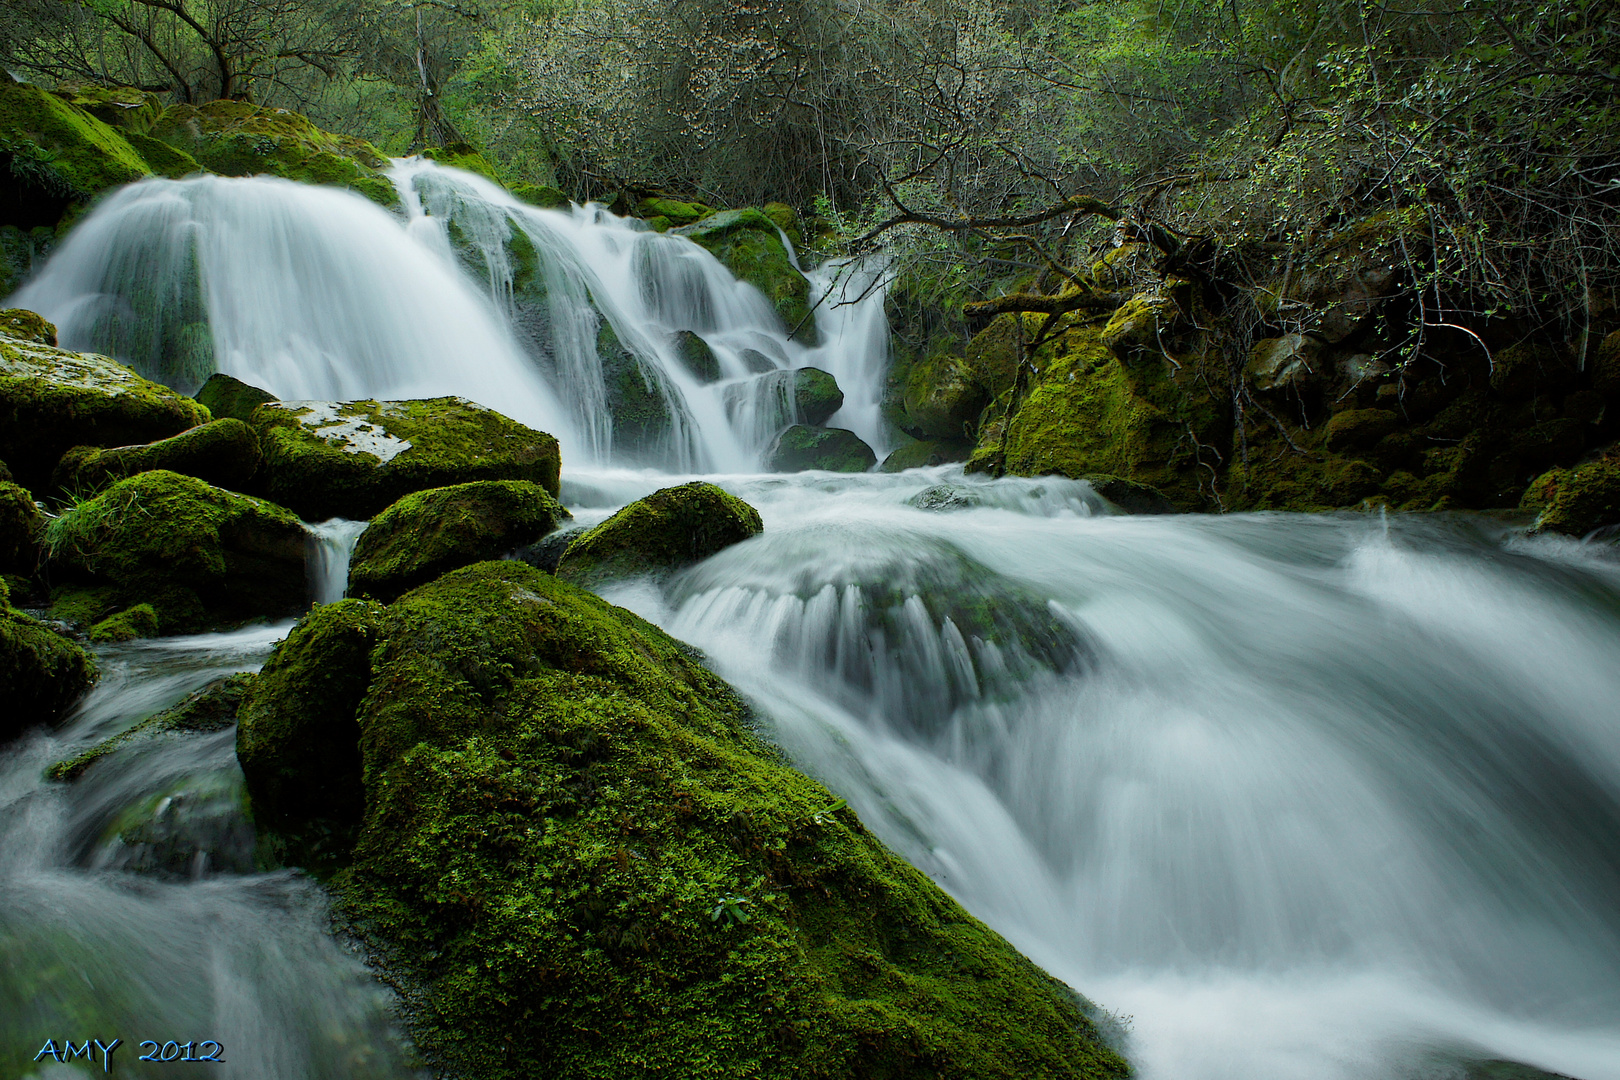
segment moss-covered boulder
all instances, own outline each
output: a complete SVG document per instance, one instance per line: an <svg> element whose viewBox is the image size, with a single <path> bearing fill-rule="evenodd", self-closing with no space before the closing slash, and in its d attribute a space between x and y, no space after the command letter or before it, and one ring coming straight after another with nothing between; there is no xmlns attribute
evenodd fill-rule
<svg viewBox="0 0 1620 1080"><path fill-rule="evenodd" d="M508 190L516 197L527 204L543 209L567 209L571 202L566 194L555 186L523 182L511 184Z"/></svg>
<svg viewBox="0 0 1620 1080"><path fill-rule="evenodd" d="M95 498L82 502L49 523L44 534L50 565L57 574L75 574L88 583L112 588L119 607L151 603L163 633L184 632L212 624L294 614L306 608L308 592L305 570L306 532L295 514L271 503L213 487L199 479L158 469L118 481Z"/></svg>
<svg viewBox="0 0 1620 1080"><path fill-rule="evenodd" d="M690 331L679 331L675 337L675 347L677 356L688 371L703 384L715 382L722 376L718 359L712 348L698 335Z"/></svg>
<svg viewBox="0 0 1620 1080"><path fill-rule="evenodd" d="M715 213L713 208L703 203L664 196L648 196L636 203L635 215L644 219L660 217L674 227L690 225Z"/></svg>
<svg viewBox="0 0 1620 1080"><path fill-rule="evenodd" d="M57 762L46 769L46 776L54 781L67 782L75 780L96 762L124 747L165 737L224 730L235 723L241 702L257 677L254 673L239 673L214 680L174 705L155 714L127 729L95 744L72 758Z"/></svg>
<svg viewBox="0 0 1620 1080"><path fill-rule="evenodd" d="M721 211L692 224L673 230L675 234L687 237L710 251L738 278L759 288L770 301L795 339L808 343L816 341L816 327L811 312L808 280L793 265L772 220L757 209Z"/></svg>
<svg viewBox="0 0 1620 1080"><path fill-rule="evenodd" d="M6 704L0 711L0 741L10 740L31 726L53 722L93 684L99 674L93 658L64 634L6 605L0 605L0 700Z"/></svg>
<svg viewBox="0 0 1620 1080"><path fill-rule="evenodd" d="M210 171L227 176L271 175L308 183L350 187L383 206L397 205L397 194L386 175L389 164L385 155L363 139L322 131L301 114L235 100L219 100L199 106L179 104L168 107L149 130L152 137L185 152Z"/></svg>
<svg viewBox="0 0 1620 1080"><path fill-rule="evenodd" d="M765 468L775 472L797 472L811 470L822 470L836 472L865 472L877 464L875 452L852 431L836 428L820 428L797 424L789 427L776 437L765 453Z"/></svg>
<svg viewBox="0 0 1620 1080"><path fill-rule="evenodd" d="M788 239L795 248L802 247L804 242L802 225L797 212L789 205L778 202L772 202L762 205L761 211Z"/></svg>
<svg viewBox="0 0 1620 1080"><path fill-rule="evenodd" d="M572 517L543 487L527 481L485 481L431 489L407 495L375 517L358 540L350 562L348 594L386 602L457 567L499 557L536 543Z"/></svg>
<svg viewBox="0 0 1620 1080"><path fill-rule="evenodd" d="M626 506L605 521L582 534L569 545L556 569L557 575L580 585L613 577L667 573L706 558L731 545L761 533L763 526L757 510L714 484L696 481L658 491Z"/></svg>
<svg viewBox="0 0 1620 1080"><path fill-rule="evenodd" d="M793 395L798 417L803 423L814 426L824 425L843 405L844 395L834 376L824 370L813 367L804 367L793 370Z"/></svg>
<svg viewBox="0 0 1620 1080"><path fill-rule="evenodd" d="M28 491L14 483L0 481L0 574L28 576L34 573L39 560L39 545L46 519Z"/></svg>
<svg viewBox="0 0 1620 1080"><path fill-rule="evenodd" d="M147 133L164 110L162 101L155 93L132 87L115 87L92 83L66 83L57 86L53 92L70 106L88 113L109 126L125 132Z"/></svg>
<svg viewBox="0 0 1620 1080"><path fill-rule="evenodd" d="M217 371L207 379L192 397L204 405L215 419L231 418L247 422L251 421L253 410L259 405L279 400L273 394Z"/></svg>
<svg viewBox="0 0 1620 1080"><path fill-rule="evenodd" d="M667 448L674 431L661 373L655 368L646 365L621 343L613 327L604 320L598 329L597 352L604 385L607 410L612 420L613 446L615 452L646 461L657 461Z"/></svg>
<svg viewBox="0 0 1620 1080"><path fill-rule="evenodd" d="M66 451L75 446L120 446L161 440L211 420L206 408L165 386L147 380L110 358L56 348L0 335L0 459L4 459L22 484L35 492L45 492L54 469Z"/></svg>
<svg viewBox="0 0 1620 1080"><path fill-rule="evenodd" d="M413 1042L436 1069L471 1078L641 1076L1091 1078L1126 1076L1126 1064L1098 1043L1083 1000L1044 974L873 837L826 788L789 768L750 731L746 706L680 644L631 614L516 561L465 567L403 597L380 615L375 646L360 632L345 672L371 671L362 695L348 682L322 731L357 739L349 784L364 790L364 809L351 863L332 879L343 908L421 1005L413 1011ZM322 770L334 755L304 747L302 703L336 700L316 682L274 708L262 685L325 678L331 666L298 629L270 660L238 727L238 739L267 737L263 748L241 758L252 791L272 740L288 743L268 759Z"/></svg>
<svg viewBox="0 0 1620 1080"><path fill-rule="evenodd" d="M971 438L978 418L990 398L965 359L948 351L941 351L923 358L912 365L904 388L903 405L907 433L921 439L956 439Z"/></svg>
<svg viewBox="0 0 1620 1080"><path fill-rule="evenodd" d="M259 405L251 418L264 455L260 486L271 499L312 521L332 517L369 518L411 492L482 480L523 480L537 483L554 495L558 492L560 460L556 439L461 397L414 400L335 402L281 401Z"/></svg>
<svg viewBox="0 0 1620 1080"><path fill-rule="evenodd" d="M1014 387L1023 353L1024 334L1017 314L1008 313L998 316L969 340L963 357L975 381L992 397L998 397Z"/></svg>
<svg viewBox="0 0 1620 1080"><path fill-rule="evenodd" d="M82 494L93 493L114 481L146 471L164 469L189 475L230 490L245 490L259 468L261 457L257 435L246 423L233 417L205 423L173 437L141 445L109 448L75 447L66 452L54 471L52 481L58 490Z"/></svg>
<svg viewBox="0 0 1620 1080"><path fill-rule="evenodd" d="M1602 526L1620 524L1620 455L1612 454L1568 469L1554 469L1536 478L1527 488L1520 505L1522 509L1537 514L1535 529L1573 536L1583 536Z"/></svg>
<svg viewBox="0 0 1620 1080"><path fill-rule="evenodd" d="M896 449L886 456L879 467L882 472L894 473L913 468L931 467L947 463L967 460L972 445L961 441L941 440L918 440Z"/></svg>
<svg viewBox="0 0 1620 1080"><path fill-rule="evenodd" d="M26 229L41 226L54 226L70 205L87 202L107 189L151 175L152 169L121 133L95 117L39 87L17 83L0 72L0 223Z"/></svg>
<svg viewBox="0 0 1620 1080"><path fill-rule="evenodd" d="M440 147L429 147L421 150L421 156L447 166L475 173L498 184L503 183L497 166L474 145L464 142L459 142Z"/></svg>
<svg viewBox="0 0 1620 1080"><path fill-rule="evenodd" d="M122 642L158 636L161 632L161 625L156 609L149 603L141 603L101 620L91 626L87 635L92 642L99 643Z"/></svg>
<svg viewBox="0 0 1620 1080"><path fill-rule="evenodd" d="M28 343L55 347L58 343L56 326L36 313L23 309L0 309L0 336Z"/></svg>

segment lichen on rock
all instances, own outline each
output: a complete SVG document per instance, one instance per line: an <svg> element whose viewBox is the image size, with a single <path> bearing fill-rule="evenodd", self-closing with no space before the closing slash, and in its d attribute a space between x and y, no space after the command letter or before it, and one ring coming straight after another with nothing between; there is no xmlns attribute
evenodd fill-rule
<svg viewBox="0 0 1620 1080"><path fill-rule="evenodd" d="M358 541L350 561L349 594L386 602L459 566L496 558L536 543L572 517L543 487L527 481L483 481L425 490L406 496L374 517Z"/></svg>
<svg viewBox="0 0 1620 1080"><path fill-rule="evenodd" d="M251 418L264 455L262 485L269 498L313 521L331 517L370 518L410 492L481 480L523 480L537 483L554 496L558 490L560 461L557 440L462 397L446 397L400 401L311 402L281 401L259 405Z"/></svg>
<svg viewBox="0 0 1620 1080"><path fill-rule="evenodd" d="M714 484L696 481L660 490L626 506L570 543L556 569L557 575L576 584L589 584L614 577L667 573L706 558L731 545L759 534L764 529L757 510Z"/></svg>

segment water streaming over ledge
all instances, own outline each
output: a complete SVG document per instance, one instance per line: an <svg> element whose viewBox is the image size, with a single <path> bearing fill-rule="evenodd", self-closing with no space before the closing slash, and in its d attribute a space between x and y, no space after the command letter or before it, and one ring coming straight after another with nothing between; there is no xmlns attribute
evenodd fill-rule
<svg viewBox="0 0 1620 1080"><path fill-rule="evenodd" d="M584 524L699 467L762 510L767 531L665 583L623 582L608 594L706 651L716 669L752 698L786 752L849 799L872 828L1048 969L1132 1022L1129 1052L1147 1080L1455 1078L1462 1058L1513 1058L1589 1080L1620 1080L1620 571L1614 548L1524 537L1482 518L1323 516L1117 518L1084 484L1059 479L978 481L947 467L892 476L755 476L758 448L778 423L781 373L810 362L834 372L847 394L838 422L876 441L883 362L881 284L859 267L844 270L866 299L818 311L821 345L801 346L697 247L590 209L535 211L468 175L410 162L395 172L408 207L404 220L344 194L264 180L148 181L111 196L16 302L42 308L83 348L148 292L182 329L203 317L180 300L188 280L205 281L212 349L222 369L291 397L462 393L564 436L563 497ZM245 1029L289 1064L243 1075L293 1075L330 1050L334 1030L387 1033L374 990L326 936L318 897L291 878L204 865L192 881L132 879L105 823L119 805L151 815L171 779L207 775L205 808L236 784L226 736L189 743L184 755L114 760L69 789L39 782L40 767L199 685L211 671L256 665L274 631L246 631L242 637L108 649L108 678L66 728L13 745L0 764L0 945L116 987L128 1011ZM581 464L613 453L591 384L596 336L604 319L686 418L661 472ZM529 237L544 266L546 317L520 309L507 253L515 230ZM727 372L720 384L693 386L669 348L678 329L704 333ZM317 543L332 556L321 595L334 595L351 530L328 522ZM928 486L959 488L948 514L912 505ZM8 978L8 1020L31 1004L29 983ZM208 963L174 969L189 933ZM151 364L186 360L173 344L149 346ZM469 248L485 252L483 278L464 273Z"/></svg>

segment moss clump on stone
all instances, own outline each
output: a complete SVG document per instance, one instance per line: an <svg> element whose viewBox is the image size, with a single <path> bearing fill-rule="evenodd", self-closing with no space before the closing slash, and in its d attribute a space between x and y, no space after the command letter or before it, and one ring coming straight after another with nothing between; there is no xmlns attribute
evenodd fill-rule
<svg viewBox="0 0 1620 1080"><path fill-rule="evenodd" d="M964 359L974 378L991 397L997 397L1013 388L1023 353L1023 333L1018 315L1010 313L998 316L987 326L972 337L965 350Z"/></svg>
<svg viewBox="0 0 1620 1080"><path fill-rule="evenodd" d="M707 384L717 381L721 375L719 362L712 348L698 335L690 331L681 331L676 334L675 346L677 355L688 371L702 383Z"/></svg>
<svg viewBox="0 0 1620 1080"><path fill-rule="evenodd" d="M660 490L625 507L604 522L586 531L571 543L557 567L557 575L580 585L612 577L665 573L705 559L728 546L759 534L764 527L756 509L713 484L696 481Z"/></svg>
<svg viewBox="0 0 1620 1080"><path fill-rule="evenodd" d="M777 472L795 472L813 470L840 472L866 472L876 464L876 453L852 431L836 428L818 428L796 423L780 433L767 450L765 457L766 469Z"/></svg>
<svg viewBox="0 0 1620 1080"><path fill-rule="evenodd" d="M61 456L72 446L123 446L166 438L211 420L206 408L161 384L143 379L132 370L104 356L77 353L0 336L0 454L26 488L43 493Z"/></svg>
<svg viewBox="0 0 1620 1080"><path fill-rule="evenodd" d="M1535 525L1536 530L1581 537L1604 525L1620 524L1620 457L1608 456L1567 469L1554 469L1536 478L1527 488L1520 505L1522 509L1537 514Z"/></svg>
<svg viewBox="0 0 1620 1080"><path fill-rule="evenodd" d="M792 378L795 407L801 422L815 427L825 423L843 406L844 396L834 376L823 370L813 367L803 367L794 370Z"/></svg>
<svg viewBox="0 0 1620 1080"><path fill-rule="evenodd" d="M773 221L757 209L716 212L694 224L674 230L676 234L688 237L711 252L738 278L759 288L770 301L795 339L808 343L816 341L816 329L811 313L808 281L792 264Z"/></svg>
<svg viewBox="0 0 1620 1080"><path fill-rule="evenodd" d="M66 452L53 474L53 485L59 490L83 494L94 492L117 480L151 470L164 469L192 476L234 491L246 488L258 469L261 458L257 435L246 423L233 417L205 423L170 438L142 445L110 448L76 447Z"/></svg>
<svg viewBox="0 0 1620 1080"><path fill-rule="evenodd" d="M851 1076L1124 1077L1127 1065L1099 1043L1080 998L1039 970L871 836L825 787L790 769L749 731L745 705L681 645L637 617L518 562L464 567L402 598L383 613L376 645L353 650L370 658L369 686L344 727L357 741L366 807L351 864L332 879L346 915L367 934L415 1000L413 1041L435 1068L477 1080L630 1076L846 1077ZM238 731L292 722L256 690ZM265 669L323 676L325 657L283 666L280 653L308 651L295 632ZM308 768L328 758L291 744L278 757ZM313 686L299 701L331 699Z"/></svg>
<svg viewBox="0 0 1620 1080"><path fill-rule="evenodd" d="M54 721L94 683L98 674L94 658L65 635L7 606L0 608L0 699L6 706L0 709L0 741L12 739L29 727Z"/></svg>
<svg viewBox="0 0 1620 1080"><path fill-rule="evenodd" d="M215 488L196 478L158 469L117 482L100 495L65 512L47 526L44 538L51 566L62 572L74 572L115 589L123 607L147 602L154 607L164 634L197 629L208 619L226 621L297 613L306 606L305 529L294 514L272 503Z"/></svg>
<svg viewBox="0 0 1620 1080"><path fill-rule="evenodd" d="M179 104L168 107L150 130L151 136L183 151L211 171L228 176L271 175L302 182L350 187L383 206L397 206L397 195L385 174L389 163L384 155L365 140L323 131L301 115L284 110L260 107L244 101L221 100L198 106Z"/></svg>
<svg viewBox="0 0 1620 1080"><path fill-rule="evenodd" d="M0 75L0 166L8 170L20 194L19 205L10 208L8 224L24 227L54 225L71 203L87 201L105 190L150 175L150 167L122 135L102 121L41 88L14 82Z"/></svg>
<svg viewBox="0 0 1620 1080"><path fill-rule="evenodd" d="M128 745L168 734L203 733L223 730L235 723L241 701L258 676L252 673L239 673L214 680L177 703L121 732L99 742L72 758L57 762L45 770L47 778L61 783L75 780L95 762Z"/></svg>
<svg viewBox="0 0 1620 1080"><path fill-rule="evenodd" d="M573 516L539 485L522 481L485 481L426 490L408 495L376 516L359 539L350 562L349 593L386 602L457 567L495 558L535 543Z"/></svg>
<svg viewBox="0 0 1620 1080"><path fill-rule="evenodd" d="M0 482L0 573L28 576L35 572L39 559L39 544L46 518L35 504L30 493L15 483Z"/></svg>
<svg viewBox="0 0 1620 1080"><path fill-rule="evenodd" d="M193 396L199 403L203 404L215 419L232 418L246 422L251 420L253 411L258 405L279 400L273 394L222 373L217 372L208 378Z"/></svg>
<svg viewBox="0 0 1620 1080"><path fill-rule="evenodd" d="M430 147L422 150L421 156L447 166L475 173L498 184L502 183L499 171L495 164L470 143L461 142L439 147Z"/></svg>
<svg viewBox="0 0 1620 1080"><path fill-rule="evenodd" d="M537 483L555 496L559 482L560 456L556 439L461 397L399 401L313 402L276 402L258 406L252 417L264 456L260 484L270 498L312 521L332 517L369 518L410 492L480 480L523 480Z"/></svg>
<svg viewBox="0 0 1620 1080"><path fill-rule="evenodd" d="M799 215L791 206L778 202L770 202L761 207L762 214L787 236L790 243L796 248L803 247L803 233Z"/></svg>
<svg viewBox="0 0 1620 1080"><path fill-rule="evenodd" d="M662 217L672 226L686 226L699 221L715 213L714 209L702 203L680 200L664 197L654 196L641 199L635 208L636 216L646 219Z"/></svg>
<svg viewBox="0 0 1620 1080"><path fill-rule="evenodd" d="M94 624L88 632L89 639L96 643L112 643L154 637L160 633L160 624L156 610L148 602L134 606Z"/></svg>
<svg viewBox="0 0 1620 1080"><path fill-rule="evenodd" d="M58 344L56 326L36 313L22 308L0 310L0 335L24 342L54 347Z"/></svg>

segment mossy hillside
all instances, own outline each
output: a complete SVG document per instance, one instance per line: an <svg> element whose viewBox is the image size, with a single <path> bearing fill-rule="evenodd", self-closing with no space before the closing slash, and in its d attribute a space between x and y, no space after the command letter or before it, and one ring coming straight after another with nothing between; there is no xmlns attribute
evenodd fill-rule
<svg viewBox="0 0 1620 1080"><path fill-rule="evenodd" d="M0 605L0 699L6 706L0 709L0 742L8 741L32 726L53 722L97 680L98 670L93 657L62 633L6 605Z"/></svg>
<svg viewBox="0 0 1620 1080"><path fill-rule="evenodd" d="M246 490L259 467L262 458L256 433L244 422L232 417L203 424L166 439L141 445L109 448L74 447L65 454L52 474L53 488L70 493L90 494L115 481L143 472L161 469L187 474L231 490Z"/></svg>
<svg viewBox="0 0 1620 1080"><path fill-rule="evenodd" d="M93 764L123 747L172 734L203 733L223 730L235 723L240 703L257 678L254 673L240 673L215 680L187 696L178 703L153 715L129 728L97 743L71 758L60 761L47 768L46 775L51 780L65 782L77 779Z"/></svg>
<svg viewBox="0 0 1620 1080"><path fill-rule="evenodd" d="M1094 326L1071 329L1040 349L1034 361L1041 375L1005 426L1005 471L1019 476L1055 473L1078 479L1097 473L1117 476L1158 489L1181 509L1205 509L1208 503L1200 470L1200 452L1195 442L1222 448L1220 411L1206 395L1173 379L1163 360L1151 356L1131 365L1119 359L1104 343L1102 330ZM984 425L974 461L983 469L1003 448L1001 428ZM1219 462L1217 454L1205 454L1209 460Z"/></svg>
<svg viewBox="0 0 1620 1080"><path fill-rule="evenodd" d="M110 358L72 352L0 335L0 454L23 485L36 492L47 491L53 469L67 450L74 446L119 446L160 440L211 420L206 408L161 384L148 381Z"/></svg>
<svg viewBox="0 0 1620 1080"><path fill-rule="evenodd" d="M308 605L304 567L306 532L295 514L269 502L215 488L196 478L158 469L114 483L101 494L64 512L46 527L45 542L52 570L114 589L119 608L148 602L155 610L163 633L185 632L213 624L298 613Z"/></svg>
<svg viewBox="0 0 1620 1080"><path fill-rule="evenodd" d="M877 464L875 452L852 431L838 428L818 428L796 423L781 432L766 451L764 464L768 470L778 472L797 472L811 470L839 472L865 472Z"/></svg>
<svg viewBox="0 0 1620 1080"><path fill-rule="evenodd" d="M349 595L386 602L459 566L496 558L539 541L572 517L542 486L524 481L485 481L426 490L407 495L375 517L358 540L350 562Z"/></svg>
<svg viewBox="0 0 1620 1080"><path fill-rule="evenodd" d="M87 202L108 189L151 175L152 169L122 134L97 118L41 88L14 82L0 73L0 169L8 174L5 184L9 189L4 224L25 228L54 225L71 204Z"/></svg>
<svg viewBox="0 0 1620 1080"><path fill-rule="evenodd" d="M794 339L813 344L816 336L808 281L792 264L773 221L757 209L723 211L673 231L694 241L713 253L736 277L757 287L770 301Z"/></svg>
<svg viewBox="0 0 1620 1080"><path fill-rule="evenodd" d="M244 101L222 100L199 106L179 104L168 107L150 129L150 136L185 152L207 169L225 176L271 175L308 183L345 186L388 208L398 204L397 193L386 176L387 157L363 139L323 131L303 116L286 110L261 107Z"/></svg>
<svg viewBox="0 0 1620 1080"><path fill-rule="evenodd" d="M366 808L352 864L332 880L346 911L407 986L415 1043L436 1068L475 1078L679 1076L836 1077L856 1076L1101 1077L1125 1075L1125 1064L1099 1045L1076 997L1037 969L869 835L824 787L789 769L748 730L745 705L682 646L639 618L520 563L500 561L457 570L391 605L370 658L371 684L357 714Z"/></svg>
<svg viewBox="0 0 1620 1080"><path fill-rule="evenodd" d="M630 504L570 543L557 568L557 575L578 584L588 584L611 577L666 573L704 559L729 546L759 534L764 527L756 509L713 484L696 481L660 490Z"/></svg>
<svg viewBox="0 0 1620 1080"><path fill-rule="evenodd" d="M246 422L251 420L253 410L259 405L278 400L273 394L222 373L217 372L208 378L194 395L195 400L207 407L211 415L217 419L232 418Z"/></svg>
<svg viewBox="0 0 1620 1080"><path fill-rule="evenodd" d="M538 484L555 497L559 489L560 456L556 439L463 398L446 397L403 401L277 402L258 406L252 418L264 456L260 484L270 498L312 521L331 517L370 518L410 492L474 481L523 480Z"/></svg>
<svg viewBox="0 0 1620 1080"><path fill-rule="evenodd" d="M29 491L14 483L0 481L0 574L30 576L36 571L40 559L39 544L45 524L45 516L36 505Z"/></svg>

